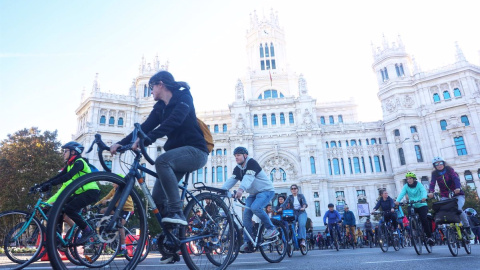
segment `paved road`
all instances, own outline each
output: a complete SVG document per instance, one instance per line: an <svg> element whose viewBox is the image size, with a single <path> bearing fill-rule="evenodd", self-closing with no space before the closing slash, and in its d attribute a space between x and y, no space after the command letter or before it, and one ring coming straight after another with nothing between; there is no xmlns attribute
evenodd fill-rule
<svg viewBox="0 0 480 270"><path fill-rule="evenodd" d="M459 251L458 257L453 257L450 253L447 246L435 246L432 254L426 254L426 251L420 256L416 254L413 248L402 249L397 252L390 250L386 253L377 248L364 248L352 250L342 250L338 251L330 250L315 250L311 251L304 257L297 250L291 258L287 257L280 263L276 264L272 264L265 261L260 253L246 254L240 254L237 259L228 269L242 270L253 269L263 270L284 269L330 269L328 270L353 269L384 270L393 267L393 269L414 269L431 270L456 269L454 270L480 269L480 245L472 245L472 255L467 255L463 249ZM138 265L137 269L146 270L157 269L162 268L171 270L187 268L183 261L172 265L159 265L158 262L161 256L157 253L151 253L145 261ZM51 269L50 265L45 262L38 262L24 269L40 270L43 269ZM10 269L12 265L0 265L0 269Z"/></svg>

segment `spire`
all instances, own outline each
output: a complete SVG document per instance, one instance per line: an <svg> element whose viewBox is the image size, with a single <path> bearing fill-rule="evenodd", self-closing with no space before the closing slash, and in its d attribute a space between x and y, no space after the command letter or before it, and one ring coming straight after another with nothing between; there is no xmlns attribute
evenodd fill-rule
<svg viewBox="0 0 480 270"><path fill-rule="evenodd" d="M414 55L412 55L413 69L413 74L416 74L421 72L421 68L420 67L417 63Z"/></svg>
<svg viewBox="0 0 480 270"><path fill-rule="evenodd" d="M132 80L132 84L130 88L129 95L131 96L135 96L136 94L136 83L135 85L136 80L134 77Z"/></svg>
<svg viewBox="0 0 480 270"><path fill-rule="evenodd" d="M457 40L456 42L455 40L456 52L456 62L463 62L465 61L466 63L466 59L464 55L462 50L458 44Z"/></svg>
<svg viewBox="0 0 480 270"><path fill-rule="evenodd" d="M371 41L372 55L374 58L376 54L376 49L373 43L373 41Z"/></svg>
<svg viewBox="0 0 480 270"><path fill-rule="evenodd" d="M92 92L99 92L100 90L98 80L98 73L96 73L92 88Z"/></svg>
<svg viewBox="0 0 480 270"><path fill-rule="evenodd" d="M303 96L308 94L307 82L306 81L303 75L304 74L300 74L298 81L299 93L300 96Z"/></svg>
<svg viewBox="0 0 480 270"><path fill-rule="evenodd" d="M382 41L383 49L385 50L389 48L388 42L384 34L382 34L383 38L383 43Z"/></svg>
<svg viewBox="0 0 480 270"><path fill-rule="evenodd" d="M400 35L398 35L397 40L397 41L399 48L404 48L404 45Z"/></svg>
<svg viewBox="0 0 480 270"><path fill-rule="evenodd" d="M81 102L82 102L85 100L85 96L86 92L85 94L86 91L84 86L81 94Z"/></svg>

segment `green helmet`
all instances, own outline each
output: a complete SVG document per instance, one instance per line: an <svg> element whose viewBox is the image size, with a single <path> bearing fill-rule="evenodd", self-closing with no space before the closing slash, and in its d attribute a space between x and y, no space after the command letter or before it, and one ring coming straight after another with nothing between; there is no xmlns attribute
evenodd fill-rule
<svg viewBox="0 0 480 270"><path fill-rule="evenodd" d="M415 179L417 179L416 175L412 172L407 172L405 176L406 178L410 178L408 177Z"/></svg>

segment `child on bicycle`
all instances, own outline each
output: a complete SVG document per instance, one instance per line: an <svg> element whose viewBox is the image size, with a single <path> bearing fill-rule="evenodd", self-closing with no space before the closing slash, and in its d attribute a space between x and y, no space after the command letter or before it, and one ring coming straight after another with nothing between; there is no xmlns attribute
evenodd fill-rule
<svg viewBox="0 0 480 270"><path fill-rule="evenodd" d="M46 203L53 204L66 187L76 179L82 175L92 172L86 161L82 158L81 154L85 148L81 144L71 141L61 147L64 151L63 156L66 166L54 177L34 188L40 187L42 191L50 190L52 186L62 184L62 186ZM96 182L92 182L83 186L75 191L75 195L71 196L67 201L65 205L64 212L66 215L65 221L71 226L74 224L68 219L69 217L82 231L82 237L78 237L75 244L81 244L85 242L95 234L95 231L90 228L79 213L81 209L98 200L100 190Z"/></svg>
<svg viewBox="0 0 480 270"><path fill-rule="evenodd" d="M333 243L333 235L335 229L336 233L337 231L339 243L341 240L341 236L338 224L342 222L341 216L337 210L334 210L334 205L331 203L328 204L328 209L329 209L325 214L323 220L325 226L327 226L331 238ZM327 220L328 218L328 222L327 224Z"/></svg>
<svg viewBox="0 0 480 270"><path fill-rule="evenodd" d="M124 205L122 210L123 210L120 215L122 218L122 226L119 230L120 236L121 249L120 253L125 254L127 253L125 239L125 230L123 227L130 216L133 213L134 209L133 201L131 197L132 196L128 196L127 200ZM118 187L118 185L114 183L113 187L107 195L98 201L95 205L107 205L113 197ZM107 207L100 209L100 213L104 214L107 209ZM117 207L119 202L117 200L117 202L115 206ZM110 213L113 214L115 210L115 209Z"/></svg>

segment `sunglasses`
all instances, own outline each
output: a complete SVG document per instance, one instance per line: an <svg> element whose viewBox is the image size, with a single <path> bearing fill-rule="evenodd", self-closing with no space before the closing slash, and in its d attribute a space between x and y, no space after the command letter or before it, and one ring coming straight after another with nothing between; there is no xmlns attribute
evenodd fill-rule
<svg viewBox="0 0 480 270"><path fill-rule="evenodd" d="M149 83L149 86L148 86L150 90L153 90L153 88L156 84L157 85L161 84L161 82L156 82L154 83Z"/></svg>
<svg viewBox="0 0 480 270"><path fill-rule="evenodd" d="M435 162L434 165L435 166L443 165L445 163L443 162Z"/></svg>
<svg viewBox="0 0 480 270"><path fill-rule="evenodd" d="M294 187L292 188L291 189L291 190L295 190L299 189Z"/></svg>
<svg viewBox="0 0 480 270"><path fill-rule="evenodd" d="M64 154L70 152L70 151L71 150L67 149L63 151Z"/></svg>

